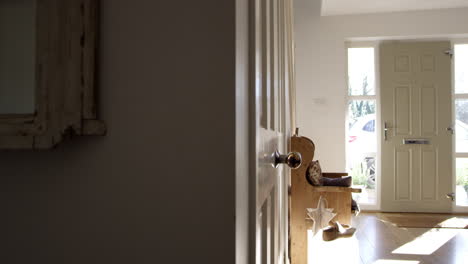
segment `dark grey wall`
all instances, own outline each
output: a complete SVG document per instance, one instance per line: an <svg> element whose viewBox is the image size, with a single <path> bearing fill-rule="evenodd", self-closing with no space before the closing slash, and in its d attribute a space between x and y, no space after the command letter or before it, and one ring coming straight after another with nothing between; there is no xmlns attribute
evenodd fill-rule
<svg viewBox="0 0 468 264"><path fill-rule="evenodd" d="M109 131L106 137L76 138L61 145L55 151L27 152L0 151L0 263L92 264L97 263L234 263L235 243L235 17L234 0L165 1L143 0L103 0L101 8L100 81L101 116L107 122Z"/></svg>

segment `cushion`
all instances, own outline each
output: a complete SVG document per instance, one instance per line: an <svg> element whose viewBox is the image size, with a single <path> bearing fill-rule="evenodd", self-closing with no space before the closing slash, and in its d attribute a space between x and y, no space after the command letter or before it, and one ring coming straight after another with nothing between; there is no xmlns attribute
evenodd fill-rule
<svg viewBox="0 0 468 264"><path fill-rule="evenodd" d="M319 161L318 160L316 161L311 161L309 164L306 175L306 178L309 183L310 184L314 186L321 186L322 184L322 172Z"/></svg>
<svg viewBox="0 0 468 264"><path fill-rule="evenodd" d="M344 176L346 177L336 178L321 177L321 182L323 186L333 186L346 187L350 187L352 184L352 176Z"/></svg>

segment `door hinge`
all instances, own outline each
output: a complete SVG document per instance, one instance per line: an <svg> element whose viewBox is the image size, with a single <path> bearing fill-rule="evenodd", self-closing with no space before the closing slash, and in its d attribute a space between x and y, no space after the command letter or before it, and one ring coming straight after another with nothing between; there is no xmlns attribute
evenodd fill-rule
<svg viewBox="0 0 468 264"><path fill-rule="evenodd" d="M449 193L445 196L452 201L455 201L456 195L456 194L452 192L453 193Z"/></svg>
<svg viewBox="0 0 468 264"><path fill-rule="evenodd" d="M450 56L450 58L453 58L454 53L453 49L447 49L449 50L445 50L444 53L445 54Z"/></svg>
<svg viewBox="0 0 468 264"><path fill-rule="evenodd" d="M451 126L446 128L446 129L449 133L453 135L455 132L454 126L453 125Z"/></svg>

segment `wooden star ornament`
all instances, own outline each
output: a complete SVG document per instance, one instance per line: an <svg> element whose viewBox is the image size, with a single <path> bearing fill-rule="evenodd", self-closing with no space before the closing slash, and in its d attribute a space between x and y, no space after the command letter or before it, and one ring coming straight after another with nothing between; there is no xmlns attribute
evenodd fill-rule
<svg viewBox="0 0 468 264"><path fill-rule="evenodd" d="M334 213L332 208L326 208L326 199L320 197L318 203L317 208L307 208L307 213L308 219L313 220L314 222L312 230L313 230L314 235L317 234L320 229L324 228L329 226L329 222L338 214Z"/></svg>

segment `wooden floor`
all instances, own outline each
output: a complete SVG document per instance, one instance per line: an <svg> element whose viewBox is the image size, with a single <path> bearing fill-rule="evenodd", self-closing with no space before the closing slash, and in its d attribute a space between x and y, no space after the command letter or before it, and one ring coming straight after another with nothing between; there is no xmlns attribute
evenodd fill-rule
<svg viewBox="0 0 468 264"><path fill-rule="evenodd" d="M339 239L329 242L324 242L321 238L321 232L314 236L310 233L308 246L309 254L309 264L405 264L418 264L422 263L435 264L468 264L468 229L426 228L400 228L385 220L385 214L381 214L363 213L353 220L353 224L357 229L356 234L350 238ZM431 215L427 215L429 220Z"/></svg>

